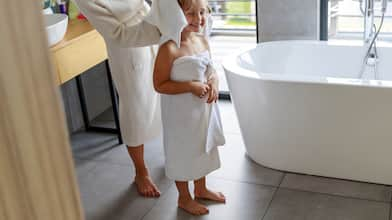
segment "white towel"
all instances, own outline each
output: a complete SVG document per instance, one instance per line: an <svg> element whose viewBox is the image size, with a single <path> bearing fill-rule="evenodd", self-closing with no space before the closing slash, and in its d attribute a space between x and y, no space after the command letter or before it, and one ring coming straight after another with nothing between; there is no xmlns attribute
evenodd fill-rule
<svg viewBox="0 0 392 220"><path fill-rule="evenodd" d="M201 178L219 167L219 155L217 147L225 144L225 140L219 112L219 107L217 103L206 104L208 97L200 98L190 93L184 93L180 94L172 95L161 94L161 101L164 151L165 153L165 162L166 172L169 178L182 181L187 181ZM170 78L175 81L195 81L204 82L207 78L206 72L207 66L211 61L208 50L193 55L181 57L175 60L171 69Z"/></svg>
<svg viewBox="0 0 392 220"><path fill-rule="evenodd" d="M160 44L162 44L167 41L172 40L176 43L178 47L180 47L181 33L183 29L188 25L187 21L177 0L153 0L150 12L147 16L145 20L151 24L156 26L160 31L162 35L161 37Z"/></svg>
<svg viewBox="0 0 392 220"><path fill-rule="evenodd" d="M145 20L149 23L156 26L160 31L162 35L159 44L161 45L167 41L172 40L176 43L177 47L180 47L181 35L182 30L188 25L187 21L183 12L177 0L153 0L150 12L146 17ZM208 38L211 32L212 26L212 19L210 15L207 16L205 26L203 29L203 34Z"/></svg>
<svg viewBox="0 0 392 220"><path fill-rule="evenodd" d="M212 103L209 110L208 128L207 131L206 146L205 151L206 149L206 153L210 153L212 149L216 147L217 146L221 146L225 144L225 140L223 132L223 127L221 121L219 109L217 104L216 103Z"/></svg>

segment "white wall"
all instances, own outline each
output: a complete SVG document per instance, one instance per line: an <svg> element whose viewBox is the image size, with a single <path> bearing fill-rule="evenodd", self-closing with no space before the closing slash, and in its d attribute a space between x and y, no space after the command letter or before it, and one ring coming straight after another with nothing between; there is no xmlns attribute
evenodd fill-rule
<svg viewBox="0 0 392 220"><path fill-rule="evenodd" d="M319 0L258 0L258 34L260 42L282 40L319 40L319 17L320 7Z"/></svg>

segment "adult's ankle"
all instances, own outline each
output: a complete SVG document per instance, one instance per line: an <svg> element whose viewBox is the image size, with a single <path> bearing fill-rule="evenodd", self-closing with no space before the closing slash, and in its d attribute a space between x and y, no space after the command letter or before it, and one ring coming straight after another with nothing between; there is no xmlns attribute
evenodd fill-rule
<svg viewBox="0 0 392 220"><path fill-rule="evenodd" d="M136 176L140 177L144 177L149 176L149 172L147 167L143 166L144 167L136 167L135 170Z"/></svg>

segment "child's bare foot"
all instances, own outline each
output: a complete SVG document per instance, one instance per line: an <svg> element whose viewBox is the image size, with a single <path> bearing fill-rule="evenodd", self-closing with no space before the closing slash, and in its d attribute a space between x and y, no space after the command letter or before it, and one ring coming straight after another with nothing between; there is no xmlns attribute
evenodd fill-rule
<svg viewBox="0 0 392 220"><path fill-rule="evenodd" d="M217 192L211 191L207 189L202 189L204 190L195 190L194 193L195 195L195 199L200 199L209 200L221 203L225 203L226 201L224 194L220 192Z"/></svg>
<svg viewBox="0 0 392 220"><path fill-rule="evenodd" d="M143 196L148 197L158 197L160 196L160 192L157 186L155 185L150 177L151 176L143 176L137 175L134 180L137 187L138 192Z"/></svg>
<svg viewBox="0 0 392 220"><path fill-rule="evenodd" d="M178 207L193 215L201 215L208 214L209 212L208 208L205 206L190 198L179 198L178 201Z"/></svg>

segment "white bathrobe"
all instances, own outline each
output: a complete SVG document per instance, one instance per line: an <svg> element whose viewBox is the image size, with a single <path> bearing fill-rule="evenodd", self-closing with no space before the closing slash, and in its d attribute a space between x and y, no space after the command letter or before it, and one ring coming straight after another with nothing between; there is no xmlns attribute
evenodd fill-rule
<svg viewBox="0 0 392 220"><path fill-rule="evenodd" d="M156 27L141 20L148 13L149 5L142 0L75 0L80 10L103 37L106 42L112 76L119 95L119 109L120 127L124 143L129 146L136 146L144 143L150 139L159 135L161 131L161 126L159 96L155 91L153 87L152 75L154 60L156 53L152 45L158 43L160 38L160 34Z"/></svg>

